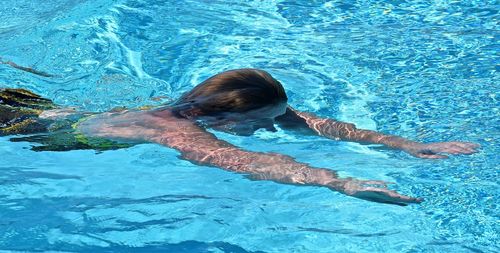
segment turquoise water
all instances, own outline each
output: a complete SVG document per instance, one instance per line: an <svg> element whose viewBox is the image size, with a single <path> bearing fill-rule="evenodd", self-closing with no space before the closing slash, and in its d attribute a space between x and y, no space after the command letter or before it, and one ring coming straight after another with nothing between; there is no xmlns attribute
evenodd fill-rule
<svg viewBox="0 0 500 253"><path fill-rule="evenodd" d="M499 4L495 1L213 1L124 1L96 0L12 1L0 0L0 58L55 75L43 77L0 64L0 87L26 87L61 104L91 111L105 111L117 106L135 107L162 103L178 96L209 76L228 69L252 67L265 69L284 84L291 105L299 109L355 123L360 127L391 133L426 142L456 140L477 142L482 145L481 152L470 156L457 156L442 160L421 160L397 151L282 132L271 133L262 131L251 137L238 137L217 133L219 137L250 150L280 152L316 166L338 170L341 175L397 182L394 188L405 194L425 198L425 203L404 207L379 204L348 197L322 188L284 185L263 181L251 181L240 175L213 168L194 165L178 158L179 152L153 144L114 151L33 152L29 150L31 143L11 143L6 136L0 140L0 249L16 251L113 252L499 252L499 245L499 115Z"/></svg>

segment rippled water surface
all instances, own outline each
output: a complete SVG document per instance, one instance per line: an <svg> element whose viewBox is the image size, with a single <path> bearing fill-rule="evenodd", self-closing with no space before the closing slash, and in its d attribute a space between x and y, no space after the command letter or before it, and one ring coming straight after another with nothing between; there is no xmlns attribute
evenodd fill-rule
<svg viewBox="0 0 500 253"><path fill-rule="evenodd" d="M105 111L117 106L132 107L162 103L176 97L211 75L229 69L248 67L265 69L282 82L294 107L321 115L355 123L360 127L396 134L422 141L464 140L481 143L481 152L470 156L458 156L443 160L421 160L396 151L297 135L281 131L274 133L260 132L253 137L218 136L250 150L281 152L313 165L339 170L340 175L397 182L394 189L406 194L426 198L422 204L403 207L379 204L348 197L322 188L289 186L263 181L251 181L240 175L213 168L194 165L178 158L178 152L158 145L142 145L115 151L32 152L29 143L11 143L6 136L0 140L0 249L19 251L52 251L233 252L499 252L499 246L499 108L499 5L497 1L284 1L274 0L246 1L212 0L180 1L94 0L12 1L0 0L0 58L55 75L43 77L0 64L0 87L19 87L31 89L63 105L76 106L84 110Z"/></svg>

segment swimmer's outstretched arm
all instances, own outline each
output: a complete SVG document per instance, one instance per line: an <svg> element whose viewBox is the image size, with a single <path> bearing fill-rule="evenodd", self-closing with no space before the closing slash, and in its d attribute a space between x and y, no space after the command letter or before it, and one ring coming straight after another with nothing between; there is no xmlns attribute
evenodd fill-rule
<svg viewBox="0 0 500 253"><path fill-rule="evenodd" d="M477 152L478 144L465 142L450 142L428 143L419 143L399 136L389 135L370 130L357 129L354 124L333 120L334 119L321 118L311 113L297 111L288 106L286 114L277 118L278 123L282 123L286 127L306 127L312 130L318 134L336 140L350 141L362 143L382 144L391 148L403 150L414 156L422 158L445 158L448 157L439 153L460 154L471 154Z"/></svg>
<svg viewBox="0 0 500 253"><path fill-rule="evenodd" d="M314 168L304 163L297 162L289 156L273 153L252 152L243 150L229 143L218 139L213 135L195 125L191 126L183 126L182 133L173 133L166 131L163 135L152 138L153 141L179 150L183 158L198 164L218 167L227 170L247 174L250 178L258 180L269 180L281 183L299 185L322 186L351 196L376 202L404 205L411 203L420 203L421 199L405 196L387 188L385 183L381 181L367 181L350 178L339 178L334 171L320 168Z"/></svg>

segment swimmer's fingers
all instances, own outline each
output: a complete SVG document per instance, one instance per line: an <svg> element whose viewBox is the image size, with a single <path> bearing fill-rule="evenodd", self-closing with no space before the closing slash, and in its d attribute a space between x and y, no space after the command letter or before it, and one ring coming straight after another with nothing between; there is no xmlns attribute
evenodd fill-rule
<svg viewBox="0 0 500 253"><path fill-rule="evenodd" d="M477 149L475 148L480 148L481 146L480 144L471 142L462 142L455 141L451 142L445 142L448 143L456 145L463 147L472 148Z"/></svg>
<svg viewBox="0 0 500 253"><path fill-rule="evenodd" d="M478 150L476 149L480 148L480 145L475 143L465 142L449 142L446 144L448 144L452 152L455 152L459 154L470 154L478 152Z"/></svg>
<svg viewBox="0 0 500 253"><path fill-rule="evenodd" d="M350 195L351 196L362 199L367 200L374 202L390 204L405 206L409 204L421 203L424 199L407 196L400 194L395 191L384 188L365 187Z"/></svg>
<svg viewBox="0 0 500 253"><path fill-rule="evenodd" d="M342 186L335 189L338 191L350 196L362 199L380 203L385 203L399 205L406 205L412 203L418 203L422 202L422 199L403 195L400 194L395 191L387 189L387 182L376 180L358 180L349 178L342 180Z"/></svg>
<svg viewBox="0 0 500 253"><path fill-rule="evenodd" d="M477 153L480 146L479 144L467 142L440 142L436 143L421 143L413 145L411 147L404 149L409 153L420 158L434 159L438 159L447 158L447 156L439 153L456 154L470 154Z"/></svg>

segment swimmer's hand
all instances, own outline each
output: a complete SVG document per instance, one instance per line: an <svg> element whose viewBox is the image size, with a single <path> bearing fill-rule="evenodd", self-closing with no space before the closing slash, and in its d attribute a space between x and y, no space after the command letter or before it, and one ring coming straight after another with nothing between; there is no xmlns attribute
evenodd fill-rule
<svg viewBox="0 0 500 253"><path fill-rule="evenodd" d="M387 183L383 181L373 180L358 180L350 178L332 181L328 186L330 189L346 194L346 195L362 199L374 202L398 205L403 206L410 204L416 203L420 203L424 200L421 198L416 198L402 195L393 190L389 190L387 187Z"/></svg>
<svg viewBox="0 0 500 253"><path fill-rule="evenodd" d="M447 156L440 153L457 154L472 154L478 152L477 150L480 146L479 144L467 142L437 142L435 143L412 143L403 148L403 150L416 157L422 158L433 159L438 159L447 158Z"/></svg>

